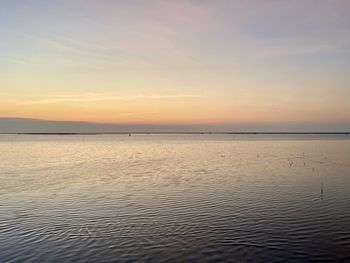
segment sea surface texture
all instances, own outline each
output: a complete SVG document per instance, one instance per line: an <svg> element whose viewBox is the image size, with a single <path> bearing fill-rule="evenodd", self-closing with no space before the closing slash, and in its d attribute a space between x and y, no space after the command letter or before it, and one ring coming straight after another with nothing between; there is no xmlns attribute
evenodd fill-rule
<svg viewBox="0 0 350 263"><path fill-rule="evenodd" d="M311 262L350 262L350 136L308 135L197 135L151 135L0 135L0 262Z"/></svg>

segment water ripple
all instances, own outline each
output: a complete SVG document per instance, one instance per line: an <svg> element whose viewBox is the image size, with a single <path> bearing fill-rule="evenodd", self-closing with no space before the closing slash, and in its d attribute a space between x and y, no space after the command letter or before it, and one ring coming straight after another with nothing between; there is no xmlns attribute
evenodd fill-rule
<svg viewBox="0 0 350 263"><path fill-rule="evenodd" d="M10 138L0 140L0 181L0 262L232 262L350 262L350 161L350 140L272 140L239 140L224 136L210 137L132 136L68 137L57 139L50 137L33 137L17 141Z"/></svg>

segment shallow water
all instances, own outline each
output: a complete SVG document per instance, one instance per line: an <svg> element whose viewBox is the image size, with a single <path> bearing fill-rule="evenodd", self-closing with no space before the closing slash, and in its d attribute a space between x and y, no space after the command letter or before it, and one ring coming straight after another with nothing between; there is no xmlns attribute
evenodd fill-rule
<svg viewBox="0 0 350 263"><path fill-rule="evenodd" d="M350 136L333 136L191 135L121 135L58 136L0 135L0 262L101 262L122 261L177 262L181 261L196 262L226 261L231 262L269 262L350 261Z"/></svg>

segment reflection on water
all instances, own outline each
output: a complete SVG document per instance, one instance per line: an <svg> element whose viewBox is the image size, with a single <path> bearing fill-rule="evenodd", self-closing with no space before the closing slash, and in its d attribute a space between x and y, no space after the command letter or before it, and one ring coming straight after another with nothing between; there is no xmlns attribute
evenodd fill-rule
<svg viewBox="0 0 350 263"><path fill-rule="evenodd" d="M138 135L52 136L0 135L0 262L78 262L142 261L161 262L185 261L192 262L235 261L271 262L320 260L325 261L350 261L350 141L345 137L333 137L317 138L310 136L303 137L215 135Z"/></svg>

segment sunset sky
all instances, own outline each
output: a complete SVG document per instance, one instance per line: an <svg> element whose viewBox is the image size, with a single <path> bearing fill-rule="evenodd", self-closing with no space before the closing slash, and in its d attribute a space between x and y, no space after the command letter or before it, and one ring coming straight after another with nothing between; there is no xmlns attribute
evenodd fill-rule
<svg viewBox="0 0 350 263"><path fill-rule="evenodd" d="M326 130L330 127L350 127L350 0L306 0L300 1L258 0L254 1L216 0L159 0L155 1L119 0L93 0L27 1L0 0L0 117L13 117L55 120L126 124L215 125L288 125L315 125Z"/></svg>

